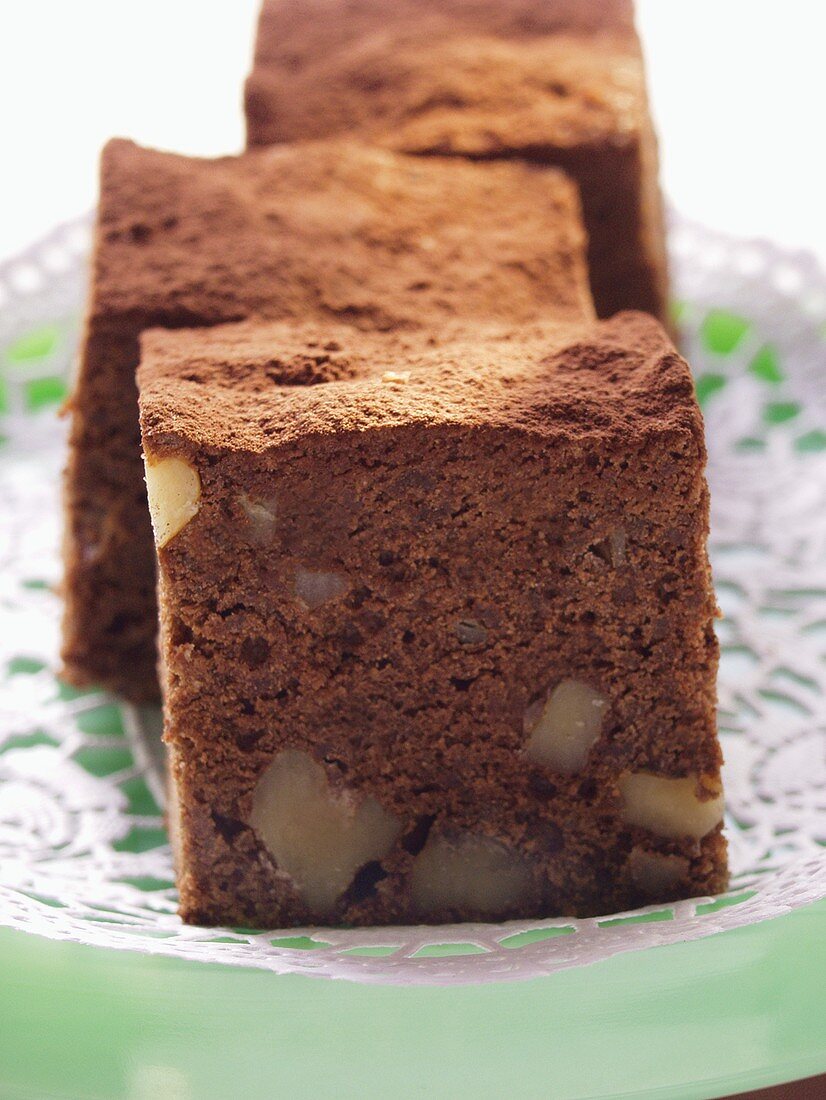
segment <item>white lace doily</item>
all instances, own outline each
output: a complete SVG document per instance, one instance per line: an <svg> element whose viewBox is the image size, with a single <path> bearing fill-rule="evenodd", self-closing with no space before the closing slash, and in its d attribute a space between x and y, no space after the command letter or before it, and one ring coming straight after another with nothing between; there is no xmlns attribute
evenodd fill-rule
<svg viewBox="0 0 826 1100"><path fill-rule="evenodd" d="M826 403L822 381L826 351L826 280L809 256L780 252L767 243L734 241L674 219L672 236L679 320L706 410L713 503L712 557L721 607L720 729L725 755L733 886L729 894L592 920L556 920L442 927L266 932L203 929L183 925L177 917L171 863L158 802L158 714L131 709L98 692L75 693L56 681L59 614L59 478L65 434L54 407L74 347L87 243L86 225L68 226L0 272L0 582L0 924L57 939L214 962L380 983L450 983L529 978L596 961L620 952L693 939L767 919L826 896Z"/></svg>

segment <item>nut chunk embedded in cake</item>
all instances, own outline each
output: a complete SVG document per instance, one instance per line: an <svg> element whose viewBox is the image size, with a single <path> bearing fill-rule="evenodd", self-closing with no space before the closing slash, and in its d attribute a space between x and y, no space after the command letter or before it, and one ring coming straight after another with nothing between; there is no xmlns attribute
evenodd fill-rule
<svg viewBox="0 0 826 1100"><path fill-rule="evenodd" d="M311 143L215 160L180 157L115 140L104 151L88 314L79 374L71 404L72 418L66 495L64 662L67 677L80 684L100 682L137 700L157 695L154 557L140 455L135 373L140 332L147 327L204 326L251 317L340 320L358 328L400 332L421 330L438 339L445 326L493 320L515 323L546 317L573 320L593 315L585 261L585 237L575 188L560 175L502 163L495 172L457 160L423 161L345 142ZM295 385L317 382L330 350L320 347L306 357L294 378ZM266 527L266 502L259 502L258 526Z"/></svg>
<svg viewBox="0 0 826 1100"><path fill-rule="evenodd" d="M590 241L589 262L598 314L608 317L622 309L642 309L664 318L667 305L667 271L656 137L649 112L642 52L634 29L632 0L392 0L263 0L254 63L246 88L248 143L254 146L348 133L420 156L445 155L487 161L520 159L565 170L580 187Z"/></svg>
<svg viewBox="0 0 826 1100"><path fill-rule="evenodd" d="M653 318L626 313L609 322L478 330L434 347L423 334L369 334L323 324L247 324L145 335L139 376L144 452L159 564L166 737L172 751L173 820L182 914L189 921L285 926L317 922L379 923L598 914L720 890L727 881L719 750L715 729L715 606L705 549L708 506L701 421L688 369ZM315 361L315 385L297 384Z"/></svg>

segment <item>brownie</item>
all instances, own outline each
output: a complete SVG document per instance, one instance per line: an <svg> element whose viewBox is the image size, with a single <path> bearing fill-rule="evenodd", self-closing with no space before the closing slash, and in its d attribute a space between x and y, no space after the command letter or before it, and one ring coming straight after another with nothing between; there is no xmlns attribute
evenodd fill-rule
<svg viewBox="0 0 826 1100"><path fill-rule="evenodd" d="M383 0L263 0L254 63L246 88L248 143L253 146L346 133L357 134L370 141L420 155L446 155L481 160L514 159L561 167L580 187L590 241L589 258L593 293L599 315L607 317L622 309L642 309L662 318L666 315L668 283L656 139L649 111L643 60L630 2L580 3L566 0L407 0L389 5Z"/></svg>
<svg viewBox="0 0 826 1100"><path fill-rule="evenodd" d="M135 375L140 331L150 327L205 326L248 318L320 318L387 332L422 331L437 340L450 326L500 320L514 322L546 318L575 319L592 315L578 196L563 176L515 165L499 165L495 171L453 160L424 161L341 141L256 151L241 157L201 160L150 150L118 139L104 149L89 303L78 378L71 402L71 432L66 494L64 662L67 677L76 684L100 683L138 701L157 696L154 556L140 456Z"/></svg>
<svg viewBox="0 0 826 1100"><path fill-rule="evenodd" d="M166 737L171 754L172 814L182 916L192 922L284 927L315 923L373 924L600 914L723 890L727 876L715 710L715 604L706 552L708 508L702 423L687 366L653 318L628 312L606 322L484 326L433 347L424 334L361 332L324 323L250 324L144 335L139 380L143 442L158 553Z"/></svg>

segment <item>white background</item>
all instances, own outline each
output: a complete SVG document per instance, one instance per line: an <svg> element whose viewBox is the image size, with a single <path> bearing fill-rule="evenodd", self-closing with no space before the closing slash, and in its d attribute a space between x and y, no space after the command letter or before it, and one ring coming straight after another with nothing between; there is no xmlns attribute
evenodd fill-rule
<svg viewBox="0 0 826 1100"><path fill-rule="evenodd" d="M9 256L59 222L88 210L95 200L97 151L108 137L117 133L165 148L206 155L238 151L242 145L241 85L251 54L257 0L0 0L0 258ZM683 214L739 235L772 237L790 246L813 248L826 260L824 109L826 105L826 5L820 0L638 0L639 23L647 48L652 97L661 132L665 189Z"/></svg>

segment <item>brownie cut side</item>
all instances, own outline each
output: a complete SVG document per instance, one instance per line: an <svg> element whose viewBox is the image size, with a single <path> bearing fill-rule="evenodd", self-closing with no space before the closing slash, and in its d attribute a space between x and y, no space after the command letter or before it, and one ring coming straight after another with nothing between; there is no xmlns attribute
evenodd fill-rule
<svg viewBox="0 0 826 1100"><path fill-rule="evenodd" d="M566 0L461 0L387 5L379 0L263 0L254 63L246 88L248 144L254 146L347 133L412 154L453 156L481 160L515 159L563 168L580 187L588 232L591 284L598 313L605 318L622 309L641 309L665 318L668 286L662 202L659 189L657 142L649 110L643 59L630 2L573 4Z"/></svg>
<svg viewBox="0 0 826 1100"><path fill-rule="evenodd" d="M172 812L182 916L191 922L278 926L326 923L373 924L598 914L722 890L727 882L719 751L715 725L715 605L706 553L708 510L702 425L688 368L651 317L626 313L611 321L483 328L434 348L420 333L366 334L322 324L249 324L186 332L145 333L139 378L142 433L159 564L165 738L171 753Z"/></svg>
<svg viewBox="0 0 826 1100"><path fill-rule="evenodd" d="M436 340L449 328L484 320L530 321L548 316L571 320L592 315L585 260L585 240L576 192L562 176L503 165L495 174L462 162L418 160L342 141L259 151L237 158L202 160L145 149L126 141L114 141L104 149L90 293L80 369L71 403L70 452L66 480L64 664L67 677L77 684L100 683L137 700L157 696L154 557L141 462L135 377L140 332L149 327L207 326L251 317L308 319L316 317L382 331L426 331Z"/></svg>

